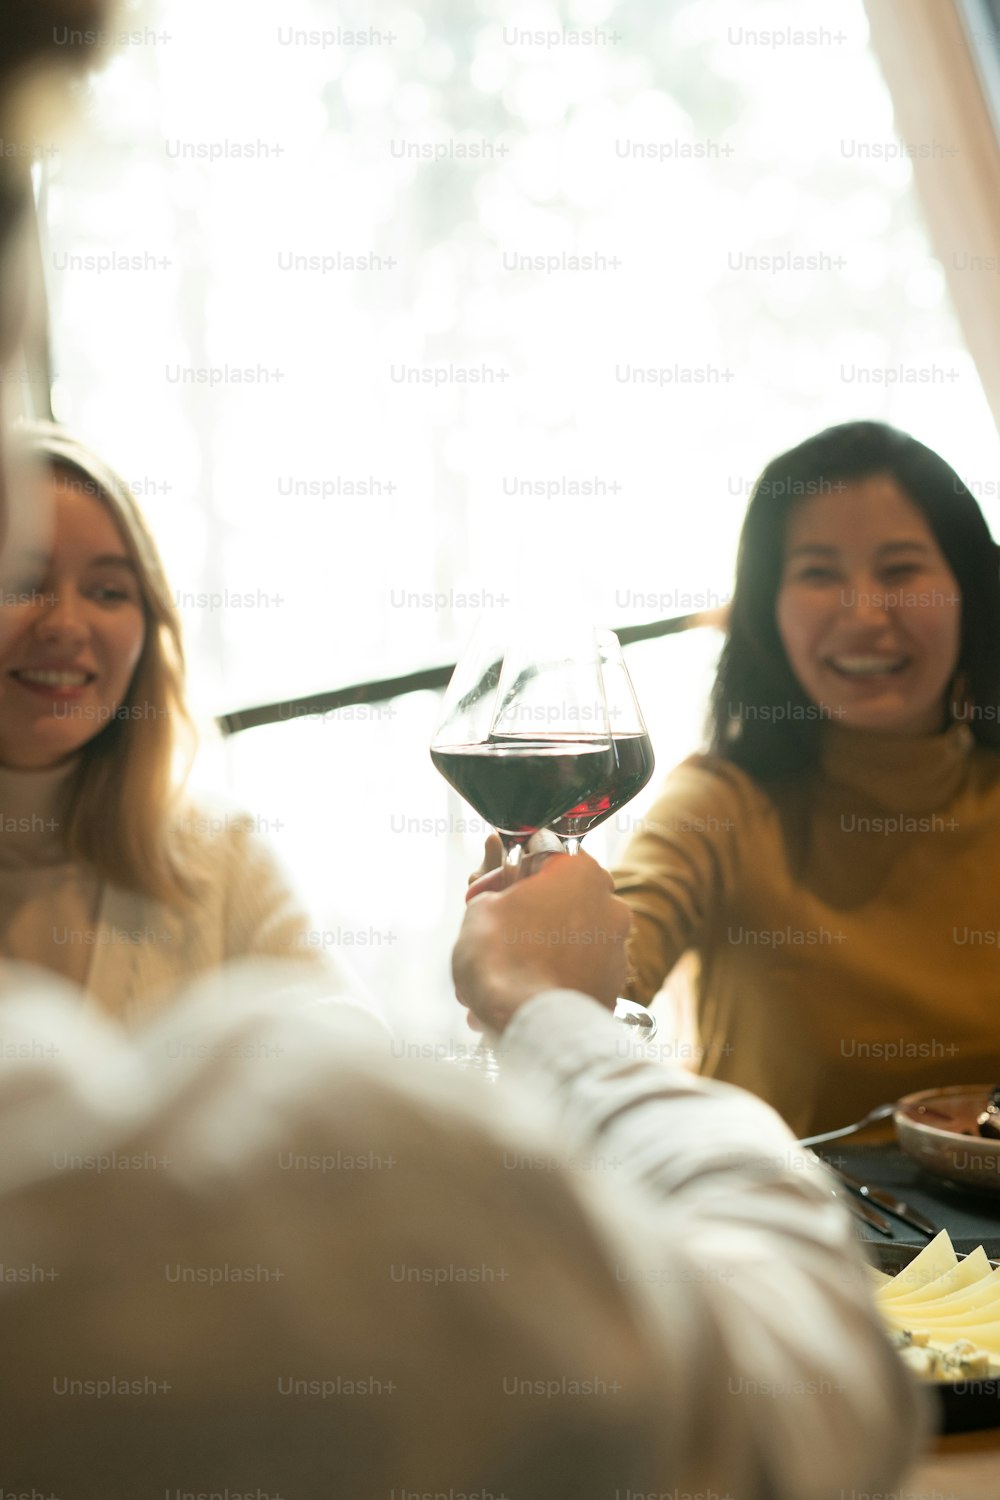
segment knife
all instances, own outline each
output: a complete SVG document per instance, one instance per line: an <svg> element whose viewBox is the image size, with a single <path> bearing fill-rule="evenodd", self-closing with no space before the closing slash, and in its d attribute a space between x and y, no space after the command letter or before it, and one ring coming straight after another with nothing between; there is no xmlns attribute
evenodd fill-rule
<svg viewBox="0 0 1000 1500"><path fill-rule="evenodd" d="M936 1235L939 1228L915 1209L886 1190L868 1185L845 1170L834 1167L827 1161L830 1168L845 1184L871 1203L918 1229L929 1237Z"/></svg>
<svg viewBox="0 0 1000 1500"><path fill-rule="evenodd" d="M834 1189L831 1194L857 1218L868 1224L882 1234L892 1237L892 1227L888 1221L868 1204L854 1197L849 1193L843 1193Z"/></svg>

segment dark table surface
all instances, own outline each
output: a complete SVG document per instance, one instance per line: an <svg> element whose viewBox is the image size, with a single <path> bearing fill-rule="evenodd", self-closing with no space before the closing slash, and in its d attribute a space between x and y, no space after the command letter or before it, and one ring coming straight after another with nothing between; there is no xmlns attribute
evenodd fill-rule
<svg viewBox="0 0 1000 1500"><path fill-rule="evenodd" d="M826 1161L853 1174L871 1186L885 1188L920 1211L939 1227L948 1230L956 1251L966 1254L981 1244L991 1259L1000 1260L1000 1194L972 1193L927 1174L893 1143L863 1145L831 1143L817 1151ZM892 1227L891 1241L922 1246L928 1242L928 1237L879 1208ZM888 1243L891 1239L857 1219L856 1227L860 1238Z"/></svg>

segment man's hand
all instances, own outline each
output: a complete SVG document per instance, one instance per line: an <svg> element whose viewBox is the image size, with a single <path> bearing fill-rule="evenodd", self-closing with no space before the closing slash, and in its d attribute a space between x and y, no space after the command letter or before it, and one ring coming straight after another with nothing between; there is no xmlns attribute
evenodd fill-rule
<svg viewBox="0 0 1000 1500"><path fill-rule="evenodd" d="M585 853L574 855L548 855L536 874L498 892L486 891L471 897L453 954L453 974L459 998L485 1026L501 1032L518 1008L543 990L559 988L581 991L612 1010L625 979L625 940L630 924L630 909L612 894L611 876Z"/></svg>

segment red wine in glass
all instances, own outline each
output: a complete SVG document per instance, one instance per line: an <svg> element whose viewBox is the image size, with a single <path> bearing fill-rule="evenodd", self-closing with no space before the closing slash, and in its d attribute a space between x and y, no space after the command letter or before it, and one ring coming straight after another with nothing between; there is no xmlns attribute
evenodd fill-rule
<svg viewBox="0 0 1000 1500"><path fill-rule="evenodd" d="M497 736L484 743L434 747L431 751L432 762L443 776L503 837L523 841L545 827L555 827L569 815L561 812L570 803L582 804L596 795L595 788L605 786L612 771L608 741L602 737L561 735L546 737Z"/></svg>
<svg viewBox="0 0 1000 1500"><path fill-rule="evenodd" d="M548 826L557 835L577 848L582 838L632 799L650 781L655 763L648 733L638 731L630 734L612 734L613 764L606 778L587 796Z"/></svg>

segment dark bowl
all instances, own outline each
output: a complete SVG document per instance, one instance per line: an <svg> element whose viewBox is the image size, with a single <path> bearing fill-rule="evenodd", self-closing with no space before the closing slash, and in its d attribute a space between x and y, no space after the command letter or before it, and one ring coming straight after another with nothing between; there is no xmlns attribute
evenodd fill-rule
<svg viewBox="0 0 1000 1500"><path fill-rule="evenodd" d="M893 1118L899 1146L926 1171L969 1190L996 1195L1000 1192L1000 1139L980 1136L976 1124L977 1117L985 1108L991 1085L956 1086L907 1095L897 1102Z"/></svg>

